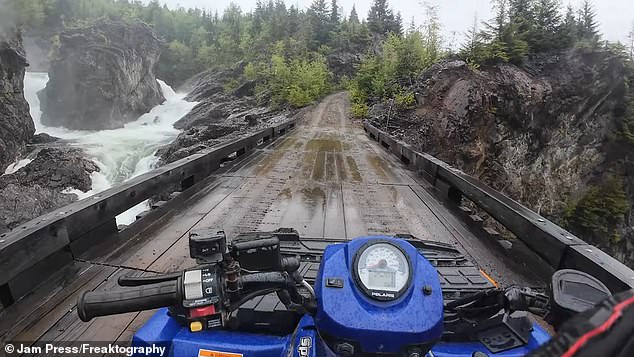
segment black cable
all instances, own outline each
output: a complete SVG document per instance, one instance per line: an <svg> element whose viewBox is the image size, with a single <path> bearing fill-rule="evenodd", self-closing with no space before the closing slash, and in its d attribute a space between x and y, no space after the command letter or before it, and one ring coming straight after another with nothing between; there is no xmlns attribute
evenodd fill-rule
<svg viewBox="0 0 634 357"><path fill-rule="evenodd" d="M241 299L234 303L230 304L229 308L229 312L232 312L236 310L242 305L248 301L258 296L266 295L283 289L277 288L273 288L271 289L267 289L254 291L248 294L244 295Z"/></svg>

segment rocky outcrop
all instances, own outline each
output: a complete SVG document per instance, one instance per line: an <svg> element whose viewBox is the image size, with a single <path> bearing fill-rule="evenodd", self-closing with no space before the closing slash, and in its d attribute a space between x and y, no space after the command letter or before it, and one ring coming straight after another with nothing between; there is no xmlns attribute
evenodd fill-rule
<svg viewBox="0 0 634 357"><path fill-rule="evenodd" d="M84 153L80 150L72 148L57 147L53 148L44 148L37 152L32 162L12 174L0 176L0 233L13 229L20 224L77 200L77 195L63 192L68 189L78 189L85 192L90 190L92 183L90 173L100 170L94 163L84 158Z"/></svg>
<svg viewBox="0 0 634 357"><path fill-rule="evenodd" d="M45 89L39 93L43 113L41 122L50 126L61 126L73 129L109 129L121 127L126 123L134 120L165 100L155 77L155 69L161 50L161 43L150 26L137 20L126 21L101 19L87 26L69 29L59 34L59 46L50 64L49 81Z"/></svg>
<svg viewBox="0 0 634 357"><path fill-rule="evenodd" d="M27 64L20 34L14 30L4 30L0 29L0 174L4 172L7 166L16 161L24 152L35 131L34 124L29 113L29 106L24 97L24 90L23 85L25 70Z"/></svg>
<svg viewBox="0 0 634 357"><path fill-rule="evenodd" d="M160 163L170 163L225 141L240 138L280 122L287 120L287 112L272 109L260 104L260 100L254 96L255 82L244 79L242 75L244 68L244 63L237 63L232 69L223 71L207 70L192 77L181 86L180 90L190 92L185 99L199 102L188 114L175 123L174 127L183 131L173 143L159 150Z"/></svg>
<svg viewBox="0 0 634 357"><path fill-rule="evenodd" d="M418 148L454 165L479 178L489 185L522 202L534 210L563 224L565 215L593 187L600 184L610 177L627 177L626 166L616 163L623 160L623 146L620 150L614 144L619 119L624 113L624 67L621 59L608 53L571 52L558 55L544 55L533 57L521 68L510 64L487 65L474 72L462 61L443 61L422 74L412 86L402 83L417 98L413 110L396 110L396 103L390 111L389 104L376 104L370 112L378 125L385 127L389 116L391 132ZM601 238L577 229L576 234L615 255L619 253L608 234ZM622 226L620 237L627 237L626 227ZM631 264L634 257L621 259Z"/></svg>
<svg viewBox="0 0 634 357"><path fill-rule="evenodd" d="M333 74L336 79L341 79L345 77L352 78L356 72L358 66L362 63L363 57L362 53L342 52L336 52L331 54L327 58L327 62L329 69Z"/></svg>

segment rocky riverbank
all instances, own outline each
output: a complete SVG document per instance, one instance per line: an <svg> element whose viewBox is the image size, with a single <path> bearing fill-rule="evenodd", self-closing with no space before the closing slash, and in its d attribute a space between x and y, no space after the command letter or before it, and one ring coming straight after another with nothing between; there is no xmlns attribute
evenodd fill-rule
<svg viewBox="0 0 634 357"><path fill-rule="evenodd" d="M159 150L160 164L173 162L225 141L236 139L281 122L285 121L293 112L289 110L275 110L264 104L254 94L256 82L246 80L243 76L244 65L239 63L229 70L219 71L209 70L196 75L184 83L180 90L190 92L186 99L199 102L191 112L175 123L174 127L183 131L171 144Z"/></svg>
<svg viewBox="0 0 634 357"><path fill-rule="evenodd" d="M81 150L67 147L63 144L57 147L49 147L37 148L29 155L34 158L29 164L13 173L0 176L0 233L10 230L25 222L58 208L78 200L77 194L65 193L70 189L77 189L85 192L90 191L92 186L91 173L100 170L92 161L86 159L84 154Z"/></svg>
<svg viewBox="0 0 634 357"><path fill-rule="evenodd" d="M631 149L619 139L619 128L625 112L625 71L623 61L617 56L603 52L571 52L554 55L541 55L530 58L522 68L509 64L487 65L475 71L459 60L441 62L422 74L412 85L405 85L405 90L416 98L409 108L395 103L376 103L370 111L377 125L384 128L389 124L389 131L403 140L459 168L572 230L576 234L630 265L634 265L634 254L631 215L634 198L634 183L629 173L633 172Z"/></svg>

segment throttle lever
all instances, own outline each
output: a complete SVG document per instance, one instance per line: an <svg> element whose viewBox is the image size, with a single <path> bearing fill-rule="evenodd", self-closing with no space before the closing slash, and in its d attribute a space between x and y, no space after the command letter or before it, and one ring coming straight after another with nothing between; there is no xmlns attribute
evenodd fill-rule
<svg viewBox="0 0 634 357"><path fill-rule="evenodd" d="M155 284L170 281L176 280L183 275L181 272L152 276L140 277L120 276L118 279L118 285L122 287L132 287L146 285Z"/></svg>

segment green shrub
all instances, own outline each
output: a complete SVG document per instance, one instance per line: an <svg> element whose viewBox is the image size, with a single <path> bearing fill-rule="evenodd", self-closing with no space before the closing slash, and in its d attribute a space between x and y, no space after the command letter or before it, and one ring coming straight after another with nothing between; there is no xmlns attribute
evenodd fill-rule
<svg viewBox="0 0 634 357"><path fill-rule="evenodd" d="M279 105L283 105L288 104L297 108L303 107L312 103L324 96L329 92L330 88L331 74L328 70L325 59L321 56L317 56L314 60L296 59L288 62L283 55L276 54L271 57L270 66L254 64L248 65L245 69L245 76L250 79L260 79L265 83L259 87L258 92L268 91L274 104Z"/></svg>
<svg viewBox="0 0 634 357"><path fill-rule="evenodd" d="M288 103L294 107L299 108L306 106L312 103L314 99L308 91L302 89L295 85L290 88L287 100L288 100Z"/></svg>
<svg viewBox="0 0 634 357"><path fill-rule="evenodd" d="M596 186L590 188L581 199L568 205L564 211L563 222L565 227L578 234L585 235L601 239L605 243L621 240L617 230L618 226L624 223L625 215L629 209L629 203L624 189L622 180L619 178L610 178L600 185Z"/></svg>
<svg viewBox="0 0 634 357"><path fill-rule="evenodd" d="M409 110L415 108L417 102L414 93L410 92L406 92L406 91L401 89L395 96L394 99L398 109L403 110Z"/></svg>
<svg viewBox="0 0 634 357"><path fill-rule="evenodd" d="M367 104L363 103L353 103L351 109L351 113L354 118L363 119L368 117L369 115L369 108Z"/></svg>
<svg viewBox="0 0 634 357"><path fill-rule="evenodd" d="M476 71L480 69L480 65L476 60L469 58L467 58L466 61L468 68L472 71Z"/></svg>
<svg viewBox="0 0 634 357"><path fill-rule="evenodd" d="M225 83L224 86L224 92L228 94L231 93L232 93L240 86L240 82L238 79L234 78L232 78L232 79Z"/></svg>

